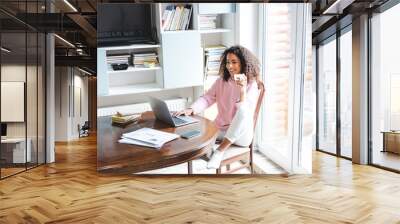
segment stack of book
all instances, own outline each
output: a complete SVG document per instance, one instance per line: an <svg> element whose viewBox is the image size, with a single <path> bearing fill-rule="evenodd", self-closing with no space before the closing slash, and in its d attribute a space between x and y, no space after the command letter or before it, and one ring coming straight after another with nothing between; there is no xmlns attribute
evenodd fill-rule
<svg viewBox="0 0 400 224"><path fill-rule="evenodd" d="M114 115L112 117L112 124L118 126L123 126L131 123L136 122L140 119L141 115L142 114L125 114L118 112Z"/></svg>
<svg viewBox="0 0 400 224"><path fill-rule="evenodd" d="M154 53L134 53L132 57L133 59L132 64L135 66L133 67L142 68L149 68L158 66L158 58L157 54L153 52Z"/></svg>
<svg viewBox="0 0 400 224"><path fill-rule="evenodd" d="M168 5L164 11L163 13L162 20L162 29L165 31L186 30L189 28L190 21L192 12L192 6L190 5Z"/></svg>
<svg viewBox="0 0 400 224"><path fill-rule="evenodd" d="M125 54L121 55L113 55L107 56L107 63L109 68L111 68L116 67L112 65L125 65L127 67L129 64L129 59L130 55L128 54Z"/></svg>
<svg viewBox="0 0 400 224"><path fill-rule="evenodd" d="M176 134L157 130L149 128L142 128L135 131L127 133L124 133L118 143L131 144L143 146L155 148L160 148L166 143L175 139L179 138L180 136Z"/></svg>
<svg viewBox="0 0 400 224"><path fill-rule="evenodd" d="M226 47L222 45L217 45L215 46L211 46L205 47L204 52L205 50L205 75L218 75L221 61L221 57L223 53L226 49Z"/></svg>
<svg viewBox="0 0 400 224"><path fill-rule="evenodd" d="M213 15L212 14L208 15L200 15L199 18L199 28L200 30L211 29L215 29L217 28L216 23L217 25L217 15Z"/></svg>

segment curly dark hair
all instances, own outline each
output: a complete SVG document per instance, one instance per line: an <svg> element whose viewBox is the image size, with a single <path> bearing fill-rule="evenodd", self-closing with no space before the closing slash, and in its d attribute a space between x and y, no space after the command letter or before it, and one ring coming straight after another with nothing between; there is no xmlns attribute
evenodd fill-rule
<svg viewBox="0 0 400 224"><path fill-rule="evenodd" d="M237 45L229 48L225 50L221 57L221 62L219 72L221 76L222 76L224 81L228 81L230 77L230 74L227 68L226 69L227 55L230 53L234 54L239 58L241 66L241 73L244 73L249 81L253 80L257 81L259 80L260 72L260 64L258 59L257 58L251 51L244 47Z"/></svg>

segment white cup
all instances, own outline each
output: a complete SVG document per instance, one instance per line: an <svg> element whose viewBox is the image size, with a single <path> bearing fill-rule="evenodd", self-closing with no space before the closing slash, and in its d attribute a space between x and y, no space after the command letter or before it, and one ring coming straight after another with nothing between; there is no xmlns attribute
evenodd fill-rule
<svg viewBox="0 0 400 224"><path fill-rule="evenodd" d="M235 74L234 76L234 80L237 81L241 81L245 80L246 76L243 74Z"/></svg>

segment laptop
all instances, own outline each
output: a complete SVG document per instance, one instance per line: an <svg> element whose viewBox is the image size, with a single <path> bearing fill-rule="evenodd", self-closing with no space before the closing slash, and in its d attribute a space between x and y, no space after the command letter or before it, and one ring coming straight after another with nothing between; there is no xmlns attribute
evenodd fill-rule
<svg viewBox="0 0 400 224"><path fill-rule="evenodd" d="M156 118L174 127L178 127L181 126L198 122L199 120L193 118L188 116L185 116L173 117L166 104L164 101L153 97L149 97L150 99L150 103L152 110L154 113Z"/></svg>

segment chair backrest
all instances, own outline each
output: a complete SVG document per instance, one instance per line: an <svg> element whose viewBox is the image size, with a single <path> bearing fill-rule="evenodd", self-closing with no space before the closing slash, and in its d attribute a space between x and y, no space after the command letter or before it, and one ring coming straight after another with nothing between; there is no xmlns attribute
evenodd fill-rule
<svg viewBox="0 0 400 224"><path fill-rule="evenodd" d="M259 113L264 96L265 92L265 88L263 83L262 81L258 81L257 83L259 91L259 94L256 107L255 110L253 118L254 120L254 125L253 129L255 130Z"/></svg>
<svg viewBox="0 0 400 224"><path fill-rule="evenodd" d="M84 126L83 124L82 129L86 130L84 129L90 129L90 125L89 121L85 121Z"/></svg>

